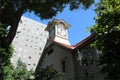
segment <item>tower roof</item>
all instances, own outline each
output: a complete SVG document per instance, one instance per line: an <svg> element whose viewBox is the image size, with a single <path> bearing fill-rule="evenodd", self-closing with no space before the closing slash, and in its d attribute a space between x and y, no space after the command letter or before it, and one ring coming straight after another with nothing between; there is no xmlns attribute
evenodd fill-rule
<svg viewBox="0 0 120 80"><path fill-rule="evenodd" d="M87 42L91 39L93 39L95 36L95 34L92 34L86 38L75 45L71 46L73 45L69 45L55 41L53 37L53 39L48 39L50 40L54 43L61 46L69 49L73 49L73 50L81 46Z"/></svg>
<svg viewBox="0 0 120 80"><path fill-rule="evenodd" d="M45 30L49 31L55 24L62 23L65 25L65 28L69 28L71 26L68 24L63 20L52 19L54 20L50 21L45 29Z"/></svg>

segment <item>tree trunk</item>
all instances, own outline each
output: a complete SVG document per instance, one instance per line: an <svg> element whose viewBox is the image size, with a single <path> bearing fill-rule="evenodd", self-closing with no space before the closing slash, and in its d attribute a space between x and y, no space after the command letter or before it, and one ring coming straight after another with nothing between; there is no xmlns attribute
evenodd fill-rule
<svg viewBox="0 0 120 80"><path fill-rule="evenodd" d="M9 31L7 35L2 41L2 42L1 46L6 49L8 48L8 47L12 42L16 34L16 33L20 19L25 10L26 10L27 6L28 0L25 0L22 4L21 8L17 11L15 15L11 24L9 25L11 26Z"/></svg>
<svg viewBox="0 0 120 80"><path fill-rule="evenodd" d="M17 28L18 28L18 24L20 19L20 17L16 19L15 19L13 24L11 25L8 35L4 38L2 43L2 47L7 49L8 47L12 42L16 34ZM16 20L16 21L15 22L15 20Z"/></svg>

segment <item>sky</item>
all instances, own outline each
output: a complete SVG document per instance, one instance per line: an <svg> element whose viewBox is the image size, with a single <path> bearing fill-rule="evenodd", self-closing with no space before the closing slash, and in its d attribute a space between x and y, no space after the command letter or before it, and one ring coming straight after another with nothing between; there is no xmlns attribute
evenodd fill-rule
<svg viewBox="0 0 120 80"><path fill-rule="evenodd" d="M69 29L68 30L69 42L70 40L71 45L74 45L81 41L90 35L90 31L89 33L88 28L89 27L95 24L95 22L94 18L96 15L94 11L94 8L96 7L92 6L88 9L86 10L81 9L81 8L76 10L70 11L68 5L64 10L64 11L60 13L59 12L55 18L54 16L52 19L46 20L42 20L37 16L33 14L35 13L31 12L32 13L27 12L24 14L22 15L32 19L45 24L47 25L49 21L53 21L51 20L54 18L59 19L57 20L61 20L63 19L70 25L71 25Z"/></svg>

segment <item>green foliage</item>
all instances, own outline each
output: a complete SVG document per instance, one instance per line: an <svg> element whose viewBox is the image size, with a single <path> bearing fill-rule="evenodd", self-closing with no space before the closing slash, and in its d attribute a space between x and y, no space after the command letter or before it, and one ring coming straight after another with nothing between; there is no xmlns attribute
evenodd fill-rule
<svg viewBox="0 0 120 80"><path fill-rule="evenodd" d="M10 64L11 65L7 65L3 67L3 76L2 74L3 80L14 80L12 75L14 71L14 69L12 65Z"/></svg>
<svg viewBox="0 0 120 80"><path fill-rule="evenodd" d="M56 16L57 13L62 11L67 4L71 5L70 6L70 7L71 10L76 9L77 9L81 6L79 5L83 5L83 8L87 9L93 2L94 4L94 0L86 0L88 1L84 0L61 0L63 1L59 0L53 0L55 1L47 0L13 0L9 1L5 0L2 0L0 4L1 4L0 9L2 11L1 13L2 15L0 17L0 21L9 23L10 25L11 23L11 21L9 21L10 19L13 20L13 18L17 15L15 14L21 10L21 8L25 7L24 8L22 13L26 12L27 11L34 11L36 15L37 15L41 18L44 19L53 18L51 17ZM2 8L3 7L5 8Z"/></svg>
<svg viewBox="0 0 120 80"><path fill-rule="evenodd" d="M24 63L19 59L17 63L17 67L15 69L10 62L10 60L14 51L13 47L11 45L7 47L9 48L6 49L1 47L1 42L2 44L1 38L0 40L0 79L3 80L19 80L17 79L22 80L34 80L30 78L34 78L34 74L33 70L29 70L29 72L26 67L26 64ZM50 68L46 68L48 69L42 69L39 74L39 75L40 76L35 79L39 80L40 77L40 80L60 80L61 78L61 73L57 72L57 71ZM7 33L5 25L0 25L0 39L1 37L2 39Z"/></svg>
<svg viewBox="0 0 120 80"><path fill-rule="evenodd" d="M23 13L30 11L29 12L33 11L31 12L33 12L42 19L49 19L53 17L54 16L55 16L60 12L62 12L66 5L69 5L70 6L70 10L72 10L77 9L82 6L85 10L86 9L93 3L94 3L94 0L53 0L55 1L51 0L0 0L0 21L2 24L6 24L6 26L11 26L11 28L9 30L7 35L3 38L4 40L2 42L2 47L7 47L11 44L13 39L16 34L17 29L19 21Z"/></svg>
<svg viewBox="0 0 120 80"><path fill-rule="evenodd" d="M12 80L12 76L13 70L14 70L12 65L10 61L11 58L13 53L13 49L11 45L10 45L8 49L7 50L7 51L3 48L0 47L0 78L3 80L11 79Z"/></svg>
<svg viewBox="0 0 120 80"><path fill-rule="evenodd" d="M22 80L32 80L31 77L35 78L34 77L34 71L32 69L28 71L26 67L26 64L24 63L19 59L17 65L17 66L15 69L12 65L12 64L4 66L3 67L2 72L2 76L0 77L3 77L2 80L19 80L17 79Z"/></svg>
<svg viewBox="0 0 120 80"><path fill-rule="evenodd" d="M70 5L70 9L72 10L74 9L78 9L82 4L84 9L88 8L94 1L95 0L53 0L55 1L49 0L0 0L0 76L1 80L8 80L7 78L11 78L9 79L12 80L14 79L9 77L11 77L11 73L13 73L17 78L18 76L21 80L26 77L28 74L26 70L27 69L22 67L26 65L22 65L21 63L22 66L17 69L14 70L19 72L14 72L12 66L10 62L10 59L13 53L13 49L10 44L11 44L14 37L16 33L19 21L23 13L27 12L28 11L32 11L38 16L42 19L47 19L52 18L52 17L57 15L59 11L60 12L63 11L64 7L68 4ZM6 31L6 28L9 26L11 26L9 30L10 31ZM23 75L23 73L26 73L27 75ZM23 71L23 72L21 71L21 67ZM17 79L16 77L15 80ZM6 25L3 25L4 24Z"/></svg>
<svg viewBox="0 0 120 80"><path fill-rule="evenodd" d="M119 51L120 47L120 36L119 38L120 32L120 0L101 0L100 3L96 4L98 5L96 11L96 12L98 16L96 18L96 25L93 26L92 31L92 32L96 33L96 40L95 45L96 45L98 49L102 50L102 54L100 56L100 64L103 68L102 69L103 73L107 74L107 75L106 79L109 80L120 80L120 49Z"/></svg>
<svg viewBox="0 0 120 80"><path fill-rule="evenodd" d="M12 45L10 45L7 50L7 52L3 47L2 49L0 45L0 65L4 66L5 65L9 65L10 63L10 59L12 56L14 49L13 51Z"/></svg>
<svg viewBox="0 0 120 80"><path fill-rule="evenodd" d="M25 80L29 79L30 80L29 77L33 75L33 71L32 70L28 71L25 64L23 63L19 60L18 61L17 68L16 66L15 70L11 63L10 60L13 54L14 50L12 46L13 45L8 46L8 48L6 49L1 47L1 42L2 44L1 37L2 39L5 35L6 36L7 33L5 25L0 24L0 79L3 80L16 80L20 79L21 80Z"/></svg>
<svg viewBox="0 0 120 80"><path fill-rule="evenodd" d="M19 59L17 63L17 66L14 70L13 74L12 75L14 79L15 80L19 80L17 79L22 80L28 80L29 79L30 80L30 77L33 76L34 76L34 71L32 69L28 71L25 63L24 63Z"/></svg>
<svg viewBox="0 0 120 80"><path fill-rule="evenodd" d="M6 31L5 31L5 25L4 25L0 23L0 39L3 38L5 35L6 34ZM0 41L2 41L0 40ZM1 44L1 42L0 43Z"/></svg>
<svg viewBox="0 0 120 80"><path fill-rule="evenodd" d="M38 71L37 71L35 76L36 78L34 79L39 80L62 80L62 73L55 70L53 68L47 67L48 68L41 69Z"/></svg>
<svg viewBox="0 0 120 80"><path fill-rule="evenodd" d="M10 58L11 58L14 50L13 49L12 45L9 46L8 49L5 49L1 47L2 39L6 34L7 32L5 29L5 25L1 24L0 25L0 75L1 79L6 78L10 78L13 70L13 67L10 62Z"/></svg>

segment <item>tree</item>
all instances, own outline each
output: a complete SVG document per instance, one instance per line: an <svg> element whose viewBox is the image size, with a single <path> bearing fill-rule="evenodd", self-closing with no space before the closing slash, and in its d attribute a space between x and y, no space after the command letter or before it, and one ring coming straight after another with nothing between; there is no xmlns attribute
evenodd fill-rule
<svg viewBox="0 0 120 80"><path fill-rule="evenodd" d="M28 71L26 67L25 63L21 62L21 60L18 60L17 66L18 67L14 68L11 62L11 58L14 51L13 47L11 46L13 45L9 45L7 49L1 47L1 45L0 46L0 79L3 80L15 80L20 79L21 80L25 80L29 79L30 80L30 78L33 74L33 71L32 70ZM0 44L2 43L1 38L3 38L7 33L7 31L5 29L5 25L2 25L1 23L0 28Z"/></svg>
<svg viewBox="0 0 120 80"><path fill-rule="evenodd" d="M9 45L7 49L5 51L5 49L1 47L1 45L0 46L0 79L3 80L6 78L10 78L13 76L11 75L13 70L13 66L11 64L10 60L12 56L14 50L13 49L12 45ZM7 33L7 31L5 29L5 25L0 24L0 44L2 43L1 38L3 38Z"/></svg>
<svg viewBox="0 0 120 80"><path fill-rule="evenodd" d="M97 15L96 20L96 24L92 29L92 30L96 35L96 41L95 43L98 49L102 50L102 53L100 55L100 59L99 57L100 62L100 66L102 66L102 72L105 73L106 77L105 76L106 80L120 80L120 0L101 0L100 3L96 4L98 5L96 11Z"/></svg>
<svg viewBox="0 0 120 80"><path fill-rule="evenodd" d="M7 48L11 43L14 38L15 34L16 36L17 27L18 29L18 24L23 13L27 12L27 11L31 12L32 11L38 16L42 19L48 19L54 17L52 16L56 16L57 13L62 11L67 4L70 4L70 10L76 9L80 7L79 6L83 5L84 10L85 9L89 7L94 1L95 0L53 0L55 1L49 0L0 0L0 20L1 24L5 24L7 26L5 27L11 26L6 36L5 35L2 39L1 38L2 42L0 45L4 48Z"/></svg>
<svg viewBox="0 0 120 80"><path fill-rule="evenodd" d="M37 71L36 72L35 79L38 80L62 80L62 73L55 70L52 68L49 67L41 69Z"/></svg>
<svg viewBox="0 0 120 80"><path fill-rule="evenodd" d="M0 79L3 80L11 79L12 80L12 75L14 68L11 63L10 60L11 57L13 53L13 49L10 45L6 53L5 49L0 47Z"/></svg>
<svg viewBox="0 0 120 80"><path fill-rule="evenodd" d="M3 66L2 72L2 76L0 78L2 80L14 80L14 79L12 75L14 71L14 68L12 64L7 65Z"/></svg>
<svg viewBox="0 0 120 80"><path fill-rule="evenodd" d="M5 51L5 49L1 47L1 45L0 46L0 79L3 80L7 78L11 78L12 77L11 73L12 75L13 67L10 62L10 58L12 57L13 51L13 47L11 45L9 46L8 47ZM7 33L7 31L5 29L5 25L0 24L0 44L2 43L1 38L3 38Z"/></svg>
<svg viewBox="0 0 120 80"><path fill-rule="evenodd" d="M52 17L57 15L57 13L62 11L67 4L70 4L70 10L77 9L78 9L80 5L83 5L83 8L86 9L95 1L93 0L62 0L63 1L59 0L53 0L55 1L49 0L0 0L0 78L3 80L4 80L4 75L9 75L10 78L9 72L12 72L12 68L13 69L10 62L10 59L13 53L12 51L11 53L12 48L10 44L12 43L12 41L14 38L15 37L18 26L18 24L23 13L27 12L27 11L31 12L32 11L38 16L42 19L47 19L52 18Z"/></svg>
<svg viewBox="0 0 120 80"><path fill-rule="evenodd" d="M19 59L18 58L17 66L14 70L13 75L12 73L13 80L33 80L29 78L31 78L32 75L34 78L34 71L32 69L28 71L25 63L24 63Z"/></svg>

